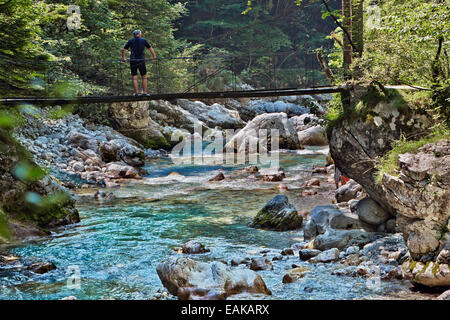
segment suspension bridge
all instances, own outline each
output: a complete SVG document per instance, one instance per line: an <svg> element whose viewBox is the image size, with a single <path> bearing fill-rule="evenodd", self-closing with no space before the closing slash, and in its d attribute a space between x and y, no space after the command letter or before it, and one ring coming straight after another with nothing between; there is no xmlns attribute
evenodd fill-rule
<svg viewBox="0 0 450 320"><path fill-rule="evenodd" d="M305 52L295 51L256 56L221 56L215 55L188 57L177 57L159 58L155 60L147 59L149 95L133 95L128 63L123 63L119 60L91 60L47 62L45 76L41 81L44 94L38 96L4 97L0 98L0 104L9 105L31 104L36 105L54 105L85 104L160 100L193 99L248 98L339 93L349 90L349 86L334 86L330 85L316 58L316 53L311 51ZM106 89L100 93L69 95L71 94L56 94L51 91L52 86L61 81L61 70L69 70L76 75L83 74L85 82L95 82L98 86ZM340 69L333 69L334 73L339 74ZM181 69L183 76L178 75ZM72 79L68 79L67 83L71 83Z"/></svg>

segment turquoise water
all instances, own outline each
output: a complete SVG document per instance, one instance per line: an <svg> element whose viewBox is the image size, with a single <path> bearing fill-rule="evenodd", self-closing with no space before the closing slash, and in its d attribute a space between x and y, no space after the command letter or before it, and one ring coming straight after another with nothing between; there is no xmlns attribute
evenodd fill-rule
<svg viewBox="0 0 450 320"><path fill-rule="evenodd" d="M23 244L12 249L12 253L25 257L27 261L44 260L53 262L58 268L42 276L21 270L16 263L0 269L0 299L58 299L71 295L81 299L150 299L157 290L163 288L155 271L156 265L166 257L176 253L171 249L195 238L211 249L210 253L192 257L203 261L214 260L228 261L236 257L260 257L263 249L269 250L268 258L301 239L300 231L276 232L249 228L248 224L259 209L274 196L279 193L276 189L277 183L263 183L240 177L236 167L204 166L175 166L169 161L158 160L147 164L148 176L143 180L125 187L110 190L118 199L110 204L84 199L78 206L82 221L74 226L58 230L51 236L37 242ZM270 297L256 297L242 296L237 298L302 299L343 299L366 298L376 294L385 294L404 288L399 282L382 283L382 288L375 292L368 288L365 279L331 276L331 272L337 265L312 266L299 260L298 256L293 256L282 262L274 262L275 270L259 272L273 293ZM315 165L325 165L325 152L308 151L304 154L282 154L281 165L287 172L286 184L291 188L286 194L289 198L298 196L296 189L306 176L306 170ZM291 268L293 263L307 266L311 269L301 281L291 284L282 284L281 280L286 270ZM80 269L81 285L79 289L67 288L68 271L69 266L76 266ZM219 168L225 170L234 179L217 183L208 183L207 180L217 174ZM179 172L182 176L166 177L173 171Z"/></svg>

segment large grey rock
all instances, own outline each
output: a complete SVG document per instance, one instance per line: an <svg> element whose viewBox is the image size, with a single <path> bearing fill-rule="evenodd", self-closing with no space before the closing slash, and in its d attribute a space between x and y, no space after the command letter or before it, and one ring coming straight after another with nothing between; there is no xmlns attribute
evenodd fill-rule
<svg viewBox="0 0 450 320"><path fill-rule="evenodd" d="M261 174L262 181L267 182L279 182L283 180L286 176L284 170L285 169L279 168L275 169L275 168L271 169L264 169L260 171L260 176Z"/></svg>
<svg viewBox="0 0 450 320"><path fill-rule="evenodd" d="M402 273L404 278L415 283L431 287L439 286L437 287L450 287L450 270L448 264L440 264L436 262L430 261L424 263L415 261L411 259L406 261L402 264Z"/></svg>
<svg viewBox="0 0 450 320"><path fill-rule="evenodd" d="M448 139L440 142L426 145L420 148L415 152L399 155L400 172L399 177L385 174L382 181L383 189L386 193L386 198L392 207L396 209L399 214L397 221L398 228L402 231L407 245L413 259L419 261L434 261L445 246L446 239L450 238L450 232L448 232L450 225L450 140Z"/></svg>
<svg viewBox="0 0 450 320"><path fill-rule="evenodd" d="M360 220L371 225L377 226L385 222L390 218L390 214L383 209L377 202L370 198L365 198L361 200L356 204L356 212Z"/></svg>
<svg viewBox="0 0 450 320"><path fill-rule="evenodd" d="M339 122L334 124L330 134L330 152L338 169L347 177L353 179L362 185L367 194L389 212L394 213L394 208L388 203L385 192L381 185L375 183L376 171L376 159L384 155L391 150L391 142L399 139L403 136L416 136L425 132L431 127L432 120L422 109L416 110L408 107L407 103L399 104L397 100L387 101L377 87L355 84L354 89L351 93L352 107L348 112L357 114L356 106L365 99L366 101L370 99L369 117L364 113L357 117L345 117Z"/></svg>
<svg viewBox="0 0 450 320"><path fill-rule="evenodd" d="M252 270L256 271L265 270L273 270L273 266L271 261L268 258L262 257L258 258L255 258L251 259L250 266L249 268Z"/></svg>
<svg viewBox="0 0 450 320"><path fill-rule="evenodd" d="M144 164L145 154L142 148L138 146L132 144L125 139L114 139L107 142L100 143L99 150L101 157L104 162L109 162L122 161L129 165L134 166L143 166Z"/></svg>
<svg viewBox="0 0 450 320"><path fill-rule="evenodd" d="M351 178L346 184L338 188L335 193L335 197L338 203L347 202L353 199L356 199L360 195L363 190L362 186L352 179Z"/></svg>
<svg viewBox="0 0 450 320"><path fill-rule="evenodd" d="M156 270L159 277L165 288L172 294L177 296L181 300L189 300L223 299L236 294L245 293L270 295L271 293L261 276L249 269L232 269L220 262L204 263L195 261L191 259L182 257L171 257L156 266Z"/></svg>
<svg viewBox="0 0 450 320"><path fill-rule="evenodd" d="M302 261L306 261L316 256L322 252L320 250L312 249L302 249L300 250L299 251L299 256Z"/></svg>
<svg viewBox="0 0 450 320"><path fill-rule="evenodd" d="M334 262L338 260L339 258L339 250L336 248L331 248L333 249L329 249L322 252L316 256L310 259L309 262L316 263L323 263Z"/></svg>
<svg viewBox="0 0 450 320"><path fill-rule="evenodd" d="M357 230L337 230L328 228L326 232L317 236L313 242L313 248L320 250L327 250L333 248L337 248L340 250L344 250L351 246L356 246L361 247L364 245L373 241L379 237L379 235L375 233Z"/></svg>
<svg viewBox="0 0 450 320"><path fill-rule="evenodd" d="M253 146L258 146L259 140L265 141L267 142L265 150L269 151L270 151L272 147L271 140L272 142L271 130L278 130L279 136L279 148L295 150L303 148L298 139L297 133L290 122L289 122L285 113L274 113L270 114L263 114L256 117L241 130L227 143L226 148L241 152L252 153ZM266 134L259 130L262 129L266 130ZM264 151L263 149L258 152Z"/></svg>
<svg viewBox="0 0 450 320"><path fill-rule="evenodd" d="M302 114L302 115L289 118L289 120L293 126L297 131L302 131L317 125L323 124L323 120L319 119L316 115L312 114Z"/></svg>
<svg viewBox="0 0 450 320"><path fill-rule="evenodd" d="M325 128L319 125L318 126L314 126L299 132L298 131L298 136L299 140L302 145L317 146L321 146L328 145L328 141L326 132Z"/></svg>
<svg viewBox="0 0 450 320"><path fill-rule="evenodd" d="M135 168L126 164L122 162L110 162L112 163L108 163L105 167L105 173L107 177L114 179L140 179L141 177L138 172Z"/></svg>
<svg viewBox="0 0 450 320"><path fill-rule="evenodd" d="M186 110L177 105L164 100L153 101L150 105L150 117L156 122L163 127L172 127L186 130L190 132L190 133L194 133L195 125L203 128L207 127L205 123L201 121L194 115L190 113Z"/></svg>
<svg viewBox="0 0 450 320"><path fill-rule="evenodd" d="M200 254L208 252L210 252L210 250L205 248L206 247L202 244L194 240L193 240L184 244L182 248L182 253L187 254Z"/></svg>
<svg viewBox="0 0 450 320"><path fill-rule="evenodd" d="M326 205L324 206L318 206L313 209L310 213L310 219L304 228L304 237L306 240L311 239L320 234L325 233L330 224L331 219L334 217L342 214L338 207L334 205Z"/></svg>
<svg viewBox="0 0 450 320"><path fill-rule="evenodd" d="M253 221L252 226L257 227L273 229L279 231L291 230L296 229L301 227L303 220L302 216L298 214L296 209L293 205L289 203L288 198L284 195L277 195L272 199L258 212Z"/></svg>
<svg viewBox="0 0 450 320"><path fill-rule="evenodd" d="M195 102L183 99L178 99L177 103L180 107L187 111L203 122L209 127L213 128L217 126L223 129L233 129L242 128L245 124L240 117L238 111L231 110L226 108L222 105L215 103L211 105L207 105L200 101L195 101Z"/></svg>
<svg viewBox="0 0 450 320"><path fill-rule="evenodd" d="M341 214L334 216L330 221L329 226L334 229L342 229L347 230L354 229L358 229L367 231L372 232L376 231L376 228L360 220L356 214L346 211L341 211Z"/></svg>
<svg viewBox="0 0 450 320"><path fill-rule="evenodd" d="M255 117L257 116L257 113L249 107L247 103L243 103L237 100L233 99L224 99L223 103L219 100L218 102L222 104L228 109L234 110L238 112L240 116L241 119L246 122L250 121Z"/></svg>
<svg viewBox="0 0 450 320"><path fill-rule="evenodd" d="M278 113L282 112L291 115L299 115L309 113L310 109L306 107L287 101L283 101L279 99L276 101L267 101L270 99L256 99L249 102L248 107L258 114L271 113Z"/></svg>
<svg viewBox="0 0 450 320"><path fill-rule="evenodd" d="M120 132L124 135L137 141L146 147L156 149L163 148L167 148L170 146L163 133L163 127L151 119L149 111L150 106L148 101L140 101L136 102L119 102L111 104L108 110L108 116L113 128Z"/></svg>
<svg viewBox="0 0 450 320"><path fill-rule="evenodd" d="M323 206L316 206L310 213L310 219L304 228L304 239L311 239L321 234L325 233L328 228L339 229L362 229L368 231L374 231L374 228L360 221L356 215L346 211L342 211L335 205L327 205Z"/></svg>

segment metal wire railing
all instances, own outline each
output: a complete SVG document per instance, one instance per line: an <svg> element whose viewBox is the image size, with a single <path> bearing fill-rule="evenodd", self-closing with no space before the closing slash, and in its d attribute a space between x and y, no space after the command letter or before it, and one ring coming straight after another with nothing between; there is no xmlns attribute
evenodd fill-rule
<svg viewBox="0 0 450 320"><path fill-rule="evenodd" d="M162 57L155 60L151 59L146 59L148 86L149 93L162 94L200 92L235 91L271 89L312 88L330 85L316 57L316 53L312 51L304 52L292 51L266 54L230 56L214 55L178 57ZM126 96L133 93L129 61L125 63L118 59L98 59L88 58L46 62L46 73L40 80L42 89L40 96L94 96L121 95ZM341 73L340 69L332 69L337 76Z"/></svg>

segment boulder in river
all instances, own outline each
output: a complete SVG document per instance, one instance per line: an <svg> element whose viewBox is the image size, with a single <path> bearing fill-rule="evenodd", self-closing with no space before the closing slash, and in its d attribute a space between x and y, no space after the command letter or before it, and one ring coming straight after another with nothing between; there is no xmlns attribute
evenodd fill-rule
<svg viewBox="0 0 450 320"><path fill-rule="evenodd" d="M377 239L380 236L376 233L357 230L340 230L336 229L328 228L325 233L319 235L314 239L313 244L313 249L323 250L327 250L331 248L337 248L340 250L344 250L349 247L356 245L360 247Z"/></svg>
<svg viewBox="0 0 450 320"><path fill-rule="evenodd" d="M200 254L208 252L210 252L210 250L205 248L206 247L202 244L194 240L193 240L184 244L181 251L185 254Z"/></svg>
<svg viewBox="0 0 450 320"><path fill-rule="evenodd" d="M42 274L43 274L56 269L56 266L51 262L38 262L40 263L35 263L29 266L28 269L29 270L35 273Z"/></svg>
<svg viewBox="0 0 450 320"><path fill-rule="evenodd" d="M240 117L239 112L234 110L227 109L222 105L218 103L214 103L211 105L207 105L203 102L199 101L192 101L184 99L180 99L176 101L179 106L193 115L208 126L212 128L217 127L224 129L236 129L244 127L245 123Z"/></svg>
<svg viewBox="0 0 450 320"><path fill-rule="evenodd" d="M134 166L144 166L145 155L144 151L140 148L132 144L128 140L124 139L114 139L109 141L100 143L99 149L102 160L107 163L109 162L122 161L129 165Z"/></svg>
<svg viewBox="0 0 450 320"><path fill-rule="evenodd" d="M124 178L135 179L140 179L141 177L138 171L133 167L126 164L122 162L111 162L113 163L108 163L105 167L105 172L108 177L114 179L120 179Z"/></svg>
<svg viewBox="0 0 450 320"><path fill-rule="evenodd" d="M304 277L306 273L310 271L308 268L304 267L298 267L290 270L283 276L282 283L286 284L287 283L292 283L297 281Z"/></svg>
<svg viewBox="0 0 450 320"><path fill-rule="evenodd" d="M230 296L241 293L260 294L272 295L261 276L249 269L233 269L220 262L213 262L209 263L197 262L189 258L172 256L158 264L156 268L158 276L166 289L172 294L177 296L181 300L192 300L225 299Z"/></svg>
<svg viewBox="0 0 450 320"><path fill-rule="evenodd" d="M349 181L344 185L338 188L335 193L335 197L338 203L347 202L353 199L356 199L361 194L363 190L362 186L352 179Z"/></svg>
<svg viewBox="0 0 450 320"><path fill-rule="evenodd" d="M310 219L304 228L304 238L307 240L311 239L320 234L325 233L330 224L330 222L333 217L341 214L341 212L337 206L333 205L327 205L323 206L318 206L313 209L310 213Z"/></svg>
<svg viewBox="0 0 450 320"><path fill-rule="evenodd" d="M306 261L316 256L322 252L320 250L312 249L301 249L299 252L299 256L302 261Z"/></svg>
<svg viewBox="0 0 450 320"><path fill-rule="evenodd" d="M224 180L225 178L224 174L221 172L219 173L215 176L207 181L211 182L215 182Z"/></svg>
<svg viewBox="0 0 450 320"><path fill-rule="evenodd" d="M301 227L303 221L303 217L298 214L296 209L293 205L289 203L288 198L284 195L277 195L272 199L258 212L253 221L252 226L257 227L273 229L279 231L283 231L296 229Z"/></svg>
<svg viewBox="0 0 450 320"><path fill-rule="evenodd" d="M319 125L308 128L302 131L298 132L298 136L299 140L302 145L315 146L323 146L328 145L328 141L326 132L325 128Z"/></svg>
<svg viewBox="0 0 450 320"><path fill-rule="evenodd" d="M357 213L360 220L371 225L378 226L385 222L390 218L390 214L383 209L377 202L370 198L364 198L357 203L355 208Z"/></svg>
<svg viewBox="0 0 450 320"><path fill-rule="evenodd" d="M273 266L271 261L268 258L262 257L258 258L255 258L251 259L250 265L249 267L250 269L255 271L264 270L273 270Z"/></svg>
<svg viewBox="0 0 450 320"><path fill-rule="evenodd" d="M320 119L315 115L313 114L301 114L303 115L291 117L289 120L295 129L299 132L307 129L320 124L324 121Z"/></svg>
<svg viewBox="0 0 450 320"><path fill-rule="evenodd" d="M267 182L279 182L283 180L286 176L283 169L281 168L277 168L279 169L271 169L261 170L260 174L261 172L262 181Z"/></svg>
<svg viewBox="0 0 450 320"><path fill-rule="evenodd" d="M304 149L298 139L297 133L290 122L289 122L285 113L274 113L272 114L263 114L256 117L251 121L241 130L227 143L226 148L229 148L235 151L252 153L251 151L257 152L251 148L252 145L256 147L260 142L263 146L264 150L259 149L260 153L264 151L271 151L273 138L271 130L277 130L279 139L279 148L293 150ZM263 142L267 142L265 146Z"/></svg>
<svg viewBox="0 0 450 320"><path fill-rule="evenodd" d="M336 262L339 258L339 249L335 248L331 248L322 252L316 256L310 259L309 258L309 262L316 263L321 263Z"/></svg>

